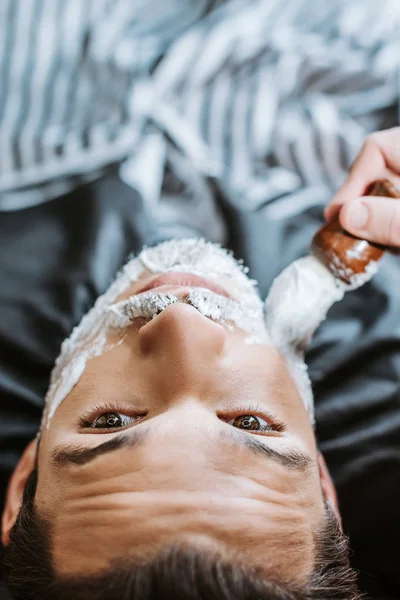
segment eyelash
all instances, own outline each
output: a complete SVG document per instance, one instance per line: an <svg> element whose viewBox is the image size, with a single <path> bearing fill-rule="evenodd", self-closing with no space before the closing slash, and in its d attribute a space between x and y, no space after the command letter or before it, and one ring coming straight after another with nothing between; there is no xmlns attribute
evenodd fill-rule
<svg viewBox="0 0 400 600"><path fill-rule="evenodd" d="M281 433L285 431L286 427L284 423L280 421L274 414L270 412L266 412L264 407L259 404L250 404L252 405L239 406L224 414L217 413L217 416L224 421L236 418L236 417L248 414L266 420L275 433Z"/></svg>
<svg viewBox="0 0 400 600"><path fill-rule="evenodd" d="M286 430L285 424L278 420L276 416L271 413L266 413L264 408L257 404L253 404L235 408L225 414L217 413L218 418L226 422L239 416L246 415L252 415L260 418L266 421L275 433L281 433ZM139 419L146 416L148 412L140 413L121 405L109 403L105 403L96 405L80 417L77 424L80 428L87 429L93 428L94 421L103 414L108 412L113 413L118 413L130 417L137 417ZM102 431L101 428L97 428L97 432ZM125 427L133 426L131 423ZM124 427L114 429L123 429Z"/></svg>
<svg viewBox="0 0 400 600"><path fill-rule="evenodd" d="M82 415L81 416L78 421L78 425L82 428L91 428L95 420L103 414L108 412L113 413L119 413L129 417L144 417L148 413L144 412L138 413L138 412L121 405L110 403L105 403L96 405L91 409Z"/></svg>

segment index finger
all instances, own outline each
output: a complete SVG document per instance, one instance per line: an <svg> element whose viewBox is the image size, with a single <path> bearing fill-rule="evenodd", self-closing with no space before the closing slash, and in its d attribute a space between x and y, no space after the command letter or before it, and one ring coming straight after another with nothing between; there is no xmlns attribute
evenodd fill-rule
<svg viewBox="0 0 400 600"><path fill-rule="evenodd" d="M367 139L359 155L351 167L350 172L346 180L324 212L326 219L331 219L338 211L343 204L349 200L365 195L367 188L375 181L388 177L388 172L400 173L400 126L392 129L372 134Z"/></svg>

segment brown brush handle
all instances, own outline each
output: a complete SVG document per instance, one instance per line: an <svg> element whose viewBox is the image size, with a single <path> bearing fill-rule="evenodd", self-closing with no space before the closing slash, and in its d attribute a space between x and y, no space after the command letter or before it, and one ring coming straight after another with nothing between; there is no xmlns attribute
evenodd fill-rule
<svg viewBox="0 0 400 600"><path fill-rule="evenodd" d="M333 220L319 229L312 240L311 251L332 273L336 277L347 283L351 283L354 276L358 274L364 273L369 263L380 260L387 248L356 237L344 230L339 223L339 214ZM377 182L370 187L366 195L383 197L400 198L400 191L388 179Z"/></svg>

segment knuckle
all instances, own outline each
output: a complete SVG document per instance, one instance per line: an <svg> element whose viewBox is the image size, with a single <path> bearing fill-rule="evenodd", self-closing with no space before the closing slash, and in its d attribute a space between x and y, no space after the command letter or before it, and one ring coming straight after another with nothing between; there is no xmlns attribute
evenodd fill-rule
<svg viewBox="0 0 400 600"><path fill-rule="evenodd" d="M365 145L369 148L373 147L382 151L392 140L397 138L400 132L400 127L390 129L381 131L377 131L372 133L368 135L365 141Z"/></svg>

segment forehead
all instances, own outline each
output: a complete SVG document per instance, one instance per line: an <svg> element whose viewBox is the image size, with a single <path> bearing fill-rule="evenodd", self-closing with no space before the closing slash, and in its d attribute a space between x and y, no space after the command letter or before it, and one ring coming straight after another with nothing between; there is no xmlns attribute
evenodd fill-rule
<svg viewBox="0 0 400 600"><path fill-rule="evenodd" d="M212 541L214 548L222 545L236 552L246 551L255 561L257 553L266 551L266 540L274 540L275 551L291 542L301 554L301 559L307 558L312 539L313 522L319 518L318 510L313 510L315 495L312 478L298 472L293 472L274 462L270 463L221 437L210 437L207 441L201 434L191 434L176 436L166 452L164 441L155 435L147 437L145 443L136 449L124 448L85 467L69 470L60 507L55 508L54 537L56 564L65 565L65 554L72 545L75 549L71 569L81 568L87 560L87 570L105 567L116 556L159 550L165 544L200 536ZM90 551L92 547L101 548L94 559Z"/></svg>
<svg viewBox="0 0 400 600"><path fill-rule="evenodd" d="M92 476L65 478L61 501L52 514L52 546L57 569L67 573L88 573L105 568L116 558L138 557L161 550L166 544L200 538L207 540L211 547L243 554L243 558L256 564L276 558L277 554L296 551L291 560L292 566L298 561L307 565L312 549L313 524L319 521L320 515L314 508L315 494L310 480L306 486L302 477L300 487L298 476L279 481L279 470L265 470L265 466L254 464L254 470L248 462L242 462L235 451L232 456L237 471L227 471L219 459L210 464L208 472L201 471L198 465L179 464L182 453L170 456L170 472L161 459L157 469L155 463L141 465L134 459L139 470L134 478L130 468L126 473L115 467L131 465L133 457L122 453L114 458L114 466L100 461L91 471ZM264 479L260 480L262 468L265 474ZM39 498L39 510L43 506ZM271 557L271 545L274 549Z"/></svg>

